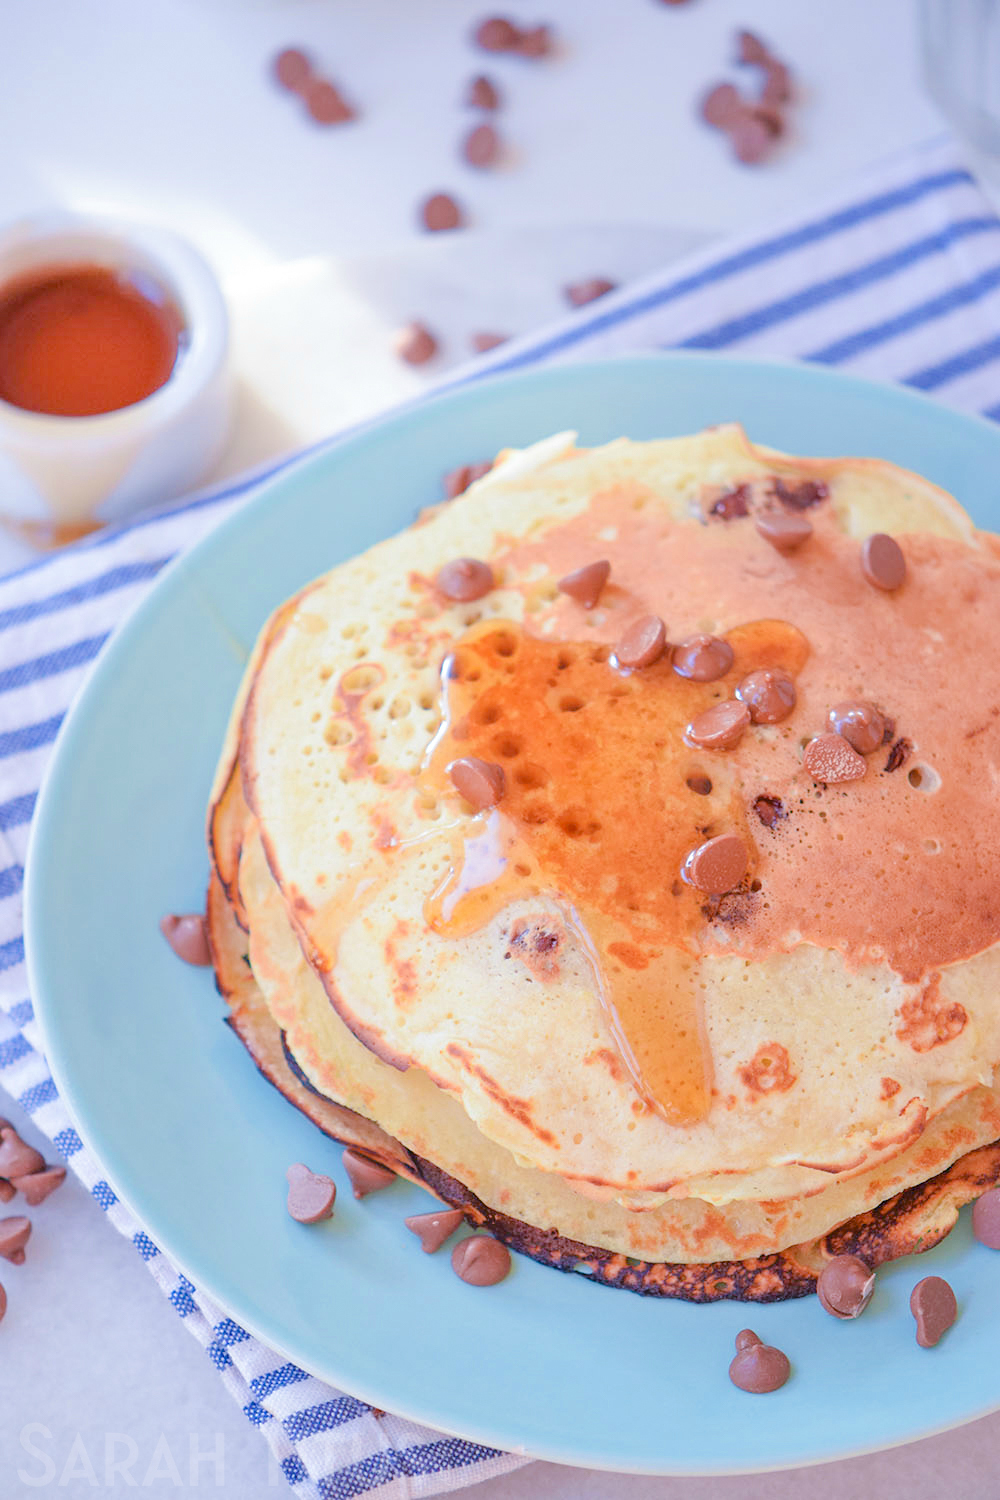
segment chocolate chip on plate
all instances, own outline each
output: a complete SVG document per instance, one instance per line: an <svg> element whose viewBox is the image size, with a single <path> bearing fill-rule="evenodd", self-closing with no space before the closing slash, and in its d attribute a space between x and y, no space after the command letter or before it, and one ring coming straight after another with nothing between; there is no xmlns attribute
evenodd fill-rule
<svg viewBox="0 0 1000 1500"><path fill-rule="evenodd" d="M491 1286L497 1284L505 1278L511 1268L511 1257L506 1247L489 1235L474 1235L459 1241L452 1251L452 1266L456 1273L463 1281L476 1286Z"/></svg>
<svg viewBox="0 0 1000 1500"><path fill-rule="evenodd" d="M815 781L829 785L860 779L865 775L866 761L840 734L824 733L811 740L804 749L803 763L806 770Z"/></svg>
<svg viewBox="0 0 1000 1500"><path fill-rule="evenodd" d="M458 758L449 763L446 769L448 776L462 797L478 811L495 806L502 800L506 787L505 773L501 765L472 756Z"/></svg>
<svg viewBox="0 0 1000 1500"><path fill-rule="evenodd" d="M725 750L736 746L751 723L751 712L747 704L736 699L728 699L716 703L697 715L687 724L684 735L685 741L701 749Z"/></svg>
<svg viewBox="0 0 1000 1500"><path fill-rule="evenodd" d="M419 1237L423 1250L427 1253L433 1253L439 1249L464 1220L462 1209L443 1209L408 1217L404 1220L406 1227Z"/></svg>
<svg viewBox="0 0 1000 1500"><path fill-rule="evenodd" d="M857 1256L852 1254L842 1254L833 1257L824 1267L817 1280L817 1295L821 1305L828 1313L840 1319L852 1319L860 1315L868 1305L874 1289L875 1275L869 1266Z"/></svg>
<svg viewBox="0 0 1000 1500"><path fill-rule="evenodd" d="M780 1388L788 1379L790 1372L790 1364L786 1355L778 1349L764 1344L751 1329L740 1331L736 1338L736 1354L729 1367L730 1378L737 1387L749 1393L757 1394L768 1393Z"/></svg>
<svg viewBox="0 0 1000 1500"><path fill-rule="evenodd" d="M988 1190L977 1199L972 1208L972 1227L974 1236L979 1242L992 1249L1000 1249L1000 1188L995 1187Z"/></svg>
<svg viewBox="0 0 1000 1500"><path fill-rule="evenodd" d="M875 706L862 700L845 700L834 705L828 712L828 724L830 729L844 738L861 755L869 754L884 743L885 718Z"/></svg>
<svg viewBox="0 0 1000 1500"><path fill-rule="evenodd" d="M451 600L464 603L471 602L483 597L495 587L494 574L488 565L479 560L470 558L459 558L445 564L436 575L435 585L439 593Z"/></svg>
<svg viewBox="0 0 1000 1500"><path fill-rule="evenodd" d="M739 683L735 690L736 697L748 707L752 722L769 724L781 722L791 714L797 701L795 683L789 675L777 669L762 669L752 672Z"/></svg>
<svg viewBox="0 0 1000 1500"><path fill-rule="evenodd" d="M886 534L877 533L868 537L862 546L861 565L864 575L872 585L884 591L894 591L902 585L906 576L906 562L901 548L894 538Z"/></svg>
<svg viewBox="0 0 1000 1500"><path fill-rule="evenodd" d="M689 852L682 867L682 877L695 888L708 895L723 895L736 888L746 875L749 859L748 850L742 838L731 832L710 839Z"/></svg>
<svg viewBox="0 0 1000 1500"><path fill-rule="evenodd" d="M800 514L774 510L762 512L755 516L754 523L759 534L781 553L788 554L802 546L813 535L813 527L806 517Z"/></svg>
<svg viewBox="0 0 1000 1500"><path fill-rule="evenodd" d="M910 1299L910 1309L917 1323L916 1340L921 1347L928 1348L935 1345L956 1320L958 1309L955 1294L950 1284L941 1277L932 1276L921 1279L913 1288Z"/></svg>
<svg viewBox="0 0 1000 1500"><path fill-rule="evenodd" d="M464 139L462 146L462 154L467 163L478 168L488 168L494 166L500 158L502 148L499 135L494 126L484 123L473 128Z"/></svg>
<svg viewBox="0 0 1000 1500"><path fill-rule="evenodd" d="M422 221L427 230L433 232L447 231L461 227L464 221L461 209L453 197L444 193L434 193L422 202L420 210Z"/></svg>
<svg viewBox="0 0 1000 1500"><path fill-rule="evenodd" d="M610 563L606 560L600 560L584 566L566 575L558 581L557 588L587 609L591 609L596 606L610 575Z"/></svg>
<svg viewBox="0 0 1000 1500"><path fill-rule="evenodd" d="M212 961L205 918L201 913L169 914L163 917L159 924L162 933L174 953L185 962L193 966L209 966Z"/></svg>
<svg viewBox="0 0 1000 1500"><path fill-rule="evenodd" d="M686 638L674 647L672 657L673 670L686 679L702 682L714 681L724 676L732 666L734 658L733 648L723 639L705 634L696 634Z"/></svg>
<svg viewBox="0 0 1000 1500"><path fill-rule="evenodd" d="M626 631L614 649L614 659L618 666L630 669L640 669L651 665L662 656L666 645L666 628L662 619L656 615L646 615L635 621Z"/></svg>
<svg viewBox="0 0 1000 1500"><path fill-rule="evenodd" d="M398 331L395 337L394 344L396 353L404 362L417 366L427 363L438 353L439 345L436 336L423 324L415 320Z"/></svg>
<svg viewBox="0 0 1000 1500"><path fill-rule="evenodd" d="M283 87L294 93L301 93L312 76L312 67L309 57L299 48L286 48L276 55L272 63L272 73L276 81Z"/></svg>
<svg viewBox="0 0 1000 1500"><path fill-rule="evenodd" d="M471 80L465 101L469 107L492 111L501 108L501 96L497 87L491 79L484 75L480 75Z"/></svg>
<svg viewBox="0 0 1000 1500"><path fill-rule="evenodd" d="M565 296L573 307L579 307L587 304L617 289L617 283L605 277L596 276L568 285L564 289Z"/></svg>
<svg viewBox="0 0 1000 1500"><path fill-rule="evenodd" d="M343 1151L342 1162L352 1185L355 1198L360 1199L389 1185L397 1178L393 1171L353 1148L348 1147Z"/></svg>
<svg viewBox="0 0 1000 1500"><path fill-rule="evenodd" d="M292 1218L301 1223L311 1224L330 1218L333 1212L336 1194L336 1185L329 1176L313 1173L304 1163L294 1163L287 1168L286 1177L288 1182L287 1211Z"/></svg>

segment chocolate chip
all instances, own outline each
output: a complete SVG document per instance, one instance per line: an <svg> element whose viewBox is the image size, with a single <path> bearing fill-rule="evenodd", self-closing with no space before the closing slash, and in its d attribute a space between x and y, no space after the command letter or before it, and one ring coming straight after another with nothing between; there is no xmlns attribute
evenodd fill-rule
<svg viewBox="0 0 1000 1500"><path fill-rule="evenodd" d="M415 321L411 323L397 333L394 342L396 354L404 361L415 366L423 365L432 359L438 351L438 341L430 330L423 324Z"/></svg>
<svg viewBox="0 0 1000 1500"><path fill-rule="evenodd" d="M783 1386L790 1374L790 1364L786 1355L776 1348L759 1343L746 1346L735 1355L729 1367L730 1380L741 1390L755 1394L769 1393Z"/></svg>
<svg viewBox="0 0 1000 1500"><path fill-rule="evenodd" d="M2 1321L7 1309L7 1297L4 1288L0 1284L0 1321Z"/></svg>
<svg viewBox="0 0 1000 1500"><path fill-rule="evenodd" d="M782 802L780 798L763 794L754 799L753 808L759 819L765 827L772 829L787 815Z"/></svg>
<svg viewBox="0 0 1000 1500"><path fill-rule="evenodd" d="M492 111L501 107L501 96L494 82L484 75L479 75L471 81L466 99L466 103L469 107Z"/></svg>
<svg viewBox="0 0 1000 1500"><path fill-rule="evenodd" d="M682 867L682 878L697 889L709 895L724 895L740 884L747 870L749 857L746 845L737 834L727 833L712 838L689 852Z"/></svg>
<svg viewBox="0 0 1000 1500"><path fill-rule="evenodd" d="M312 1224L332 1217L336 1193L336 1186L332 1179L326 1175L314 1173L302 1163L294 1163L287 1169L286 1176L289 1185L287 1197L287 1211L292 1218L301 1223Z"/></svg>
<svg viewBox="0 0 1000 1500"><path fill-rule="evenodd" d="M452 1251L452 1266L458 1276L469 1284L477 1286L489 1286L497 1284L505 1278L511 1267L510 1253L499 1241L488 1235L474 1235L459 1241Z"/></svg>
<svg viewBox="0 0 1000 1500"><path fill-rule="evenodd" d="M705 634L697 634L686 638L674 647L672 657L673 670L686 679L702 682L714 681L724 676L732 666L734 658L732 647L723 639Z"/></svg>
<svg viewBox="0 0 1000 1500"><path fill-rule="evenodd" d="M343 1166L351 1182L356 1200L360 1199L391 1184L396 1178L396 1173L351 1147L344 1149L342 1157Z"/></svg>
<svg viewBox="0 0 1000 1500"><path fill-rule="evenodd" d="M523 28L518 30L515 41L511 49L519 55L530 58L541 58L549 55L553 49L553 43L550 27L543 25L530 28Z"/></svg>
<svg viewBox="0 0 1000 1500"><path fill-rule="evenodd" d="M910 1295L910 1309L917 1323L916 1340L921 1347L928 1348L935 1345L956 1320L958 1308L954 1292L948 1282L938 1276L930 1276L918 1281Z"/></svg>
<svg viewBox="0 0 1000 1500"><path fill-rule="evenodd" d="M689 789L697 795L706 796L712 792L712 781L707 775L695 773L686 778L686 784Z"/></svg>
<svg viewBox="0 0 1000 1500"><path fill-rule="evenodd" d="M735 1340L735 1347L737 1352L741 1352L745 1349L759 1345L763 1342L757 1334L752 1330L748 1329L744 1329L737 1334Z"/></svg>
<svg viewBox="0 0 1000 1500"><path fill-rule="evenodd" d="M1000 1249L1000 1188L991 1188L977 1199L972 1208L972 1228L975 1238L984 1245L992 1249Z"/></svg>
<svg viewBox="0 0 1000 1500"><path fill-rule="evenodd" d="M0 1176L15 1181L43 1171L46 1165L44 1159L38 1151L23 1141L12 1126L8 1125L0 1129Z"/></svg>
<svg viewBox="0 0 1000 1500"><path fill-rule="evenodd" d="M593 277L565 286L564 292L567 299L573 307L580 307L617 289L617 283L605 277Z"/></svg>
<svg viewBox="0 0 1000 1500"><path fill-rule="evenodd" d="M734 748L751 722L751 712L746 704L735 699L728 699L714 704L691 720L686 727L684 737L687 742L699 748L718 750Z"/></svg>
<svg viewBox="0 0 1000 1500"><path fill-rule="evenodd" d="M303 95L308 113L317 124L329 125L347 122L355 118L355 112L332 83L324 79L313 79L306 85Z"/></svg>
<svg viewBox="0 0 1000 1500"><path fill-rule="evenodd" d="M472 602L483 597L495 587L494 575L488 565L476 559L458 558L444 565L436 575L435 586L444 597L457 602Z"/></svg>
<svg viewBox="0 0 1000 1500"><path fill-rule="evenodd" d="M625 633L614 650L614 660L618 666L631 669L640 669L651 665L662 656L666 645L666 629L662 619L655 615L647 615L634 622Z"/></svg>
<svg viewBox="0 0 1000 1500"><path fill-rule="evenodd" d="M795 684L791 677L777 669L757 669L742 680L735 690L736 697L748 707L752 723L778 723L787 718L794 709L797 699Z"/></svg>
<svg viewBox="0 0 1000 1500"><path fill-rule="evenodd" d="M782 554L792 553L813 535L813 525L802 515L775 510L762 512L755 516L755 525L759 534Z"/></svg>
<svg viewBox="0 0 1000 1500"><path fill-rule="evenodd" d="M700 108L701 117L709 124L719 129L728 130L737 123L745 108L744 102L735 86L728 82L724 82L712 87L702 100Z"/></svg>
<svg viewBox="0 0 1000 1500"><path fill-rule="evenodd" d="M902 585L906 576L906 566L904 554L895 539L887 534L877 533L867 538L862 547L861 556L861 565L864 575L872 585L884 591L894 591Z"/></svg>
<svg viewBox="0 0 1000 1500"><path fill-rule="evenodd" d="M764 84L761 95L762 104L770 106L781 106L791 99L791 81L788 68L777 59L769 58L764 64L766 70Z"/></svg>
<svg viewBox="0 0 1000 1500"><path fill-rule="evenodd" d="M774 139L781 137L785 130L785 121L782 112L772 101L762 101L751 106L749 112L766 127Z"/></svg>
<svg viewBox="0 0 1000 1500"><path fill-rule="evenodd" d="M755 34L747 30L741 30L737 35L737 62L742 64L767 66L771 60L771 54L766 44Z"/></svg>
<svg viewBox="0 0 1000 1500"><path fill-rule="evenodd" d="M722 494L716 498L709 510L709 514L724 521L728 521L745 517L749 512L750 489L748 485L743 484Z"/></svg>
<svg viewBox="0 0 1000 1500"><path fill-rule="evenodd" d="M875 706L862 700L846 700L836 704L829 710L827 718L830 729L844 738L859 754L867 755L884 743L885 718Z"/></svg>
<svg viewBox="0 0 1000 1500"><path fill-rule="evenodd" d="M817 1293L821 1306L830 1314L840 1319L852 1319L860 1315L868 1305L874 1289L875 1279L874 1273L864 1261L852 1254L842 1254L833 1257L824 1267L817 1280Z"/></svg>
<svg viewBox="0 0 1000 1500"><path fill-rule="evenodd" d="M791 481L779 478L772 482L772 494L785 506L793 510L802 510L810 508L826 499L829 492L828 487L823 481L805 480Z"/></svg>
<svg viewBox="0 0 1000 1500"><path fill-rule="evenodd" d="M855 780L865 776L866 762L843 737L834 733L824 733L811 740L804 750L803 763L807 772L818 782L829 785Z"/></svg>
<svg viewBox="0 0 1000 1500"><path fill-rule="evenodd" d="M462 155L466 162L475 167L483 169L494 166L500 157L501 151L500 137L494 126L484 123L473 128L464 139L462 146Z"/></svg>
<svg viewBox="0 0 1000 1500"><path fill-rule="evenodd" d="M176 955L185 962L194 966L209 966L212 961L205 919L200 912L182 915L170 914L162 918L159 925L161 932Z"/></svg>
<svg viewBox="0 0 1000 1500"><path fill-rule="evenodd" d="M44 1167L25 1176L13 1177L12 1186L22 1194L29 1206L35 1207L41 1203L65 1181L67 1170L63 1165Z"/></svg>
<svg viewBox="0 0 1000 1500"><path fill-rule="evenodd" d="M444 492L447 499L453 499L463 493L477 480L482 477L492 469L492 462L481 463L461 466L445 474L442 481Z"/></svg>
<svg viewBox="0 0 1000 1500"><path fill-rule="evenodd" d="M901 767L906 761L912 750L912 744L909 739L902 737L892 745L884 767L884 771L893 772Z"/></svg>
<svg viewBox="0 0 1000 1500"><path fill-rule="evenodd" d="M774 137L767 124L753 112L748 111L733 124L730 136L736 158L744 164L756 164L765 159L771 153Z"/></svg>
<svg viewBox="0 0 1000 1500"><path fill-rule="evenodd" d="M404 1220L406 1227L419 1237L425 1253L435 1253L463 1222L464 1216L460 1209L434 1211L408 1217Z"/></svg>
<svg viewBox="0 0 1000 1500"><path fill-rule="evenodd" d="M471 756L457 759L449 763L446 769L448 775L460 795L478 811L495 806L499 803L505 793L505 774L502 766Z"/></svg>
<svg viewBox="0 0 1000 1500"><path fill-rule="evenodd" d="M505 343L510 335L486 332L472 334L471 343L474 350L478 353L485 353Z"/></svg>
<svg viewBox="0 0 1000 1500"><path fill-rule="evenodd" d="M0 1178L0 1203L6 1203L12 1200L16 1195L17 1190L11 1182L4 1178Z"/></svg>
<svg viewBox="0 0 1000 1500"><path fill-rule="evenodd" d="M437 193L430 196L422 203L420 211L422 222L428 231L435 232L451 230L462 226L464 221L461 209L454 198L444 193Z"/></svg>
<svg viewBox="0 0 1000 1500"><path fill-rule="evenodd" d="M518 28L507 18L494 17L482 21L476 28L473 35L474 43L482 49L493 52L507 51L513 49L518 37Z"/></svg>
<svg viewBox="0 0 1000 1500"><path fill-rule="evenodd" d="M12 1216L0 1220L0 1256L15 1264L23 1264L25 1259L25 1246L30 1236L32 1228L31 1221L25 1216Z"/></svg>
<svg viewBox="0 0 1000 1500"><path fill-rule="evenodd" d="M580 568L566 575L557 582L558 590L568 595L587 609L593 609L597 604L610 575L610 563L605 560L600 560Z"/></svg>
<svg viewBox="0 0 1000 1500"><path fill-rule="evenodd" d="M312 76L312 69L310 60L304 52L296 48L288 48L277 54L272 63L272 72L275 79L281 86L295 93L301 93Z"/></svg>

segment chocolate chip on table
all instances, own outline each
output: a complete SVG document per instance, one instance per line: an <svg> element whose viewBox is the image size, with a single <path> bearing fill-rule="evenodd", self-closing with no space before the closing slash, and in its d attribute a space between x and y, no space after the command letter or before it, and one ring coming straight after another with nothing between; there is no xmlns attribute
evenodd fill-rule
<svg viewBox="0 0 1000 1500"><path fill-rule="evenodd" d="M446 769L449 778L462 797L478 811L495 806L502 800L506 787L505 773L501 765L472 756L460 758L450 762Z"/></svg>
<svg viewBox="0 0 1000 1500"><path fill-rule="evenodd" d="M476 353L486 353L508 341L510 335L488 332L478 332L471 335L471 345Z"/></svg>
<svg viewBox="0 0 1000 1500"><path fill-rule="evenodd" d="M765 70L765 79L760 98L764 106L779 106L788 102L791 98L791 81L788 68L775 58L768 58L764 64Z"/></svg>
<svg viewBox="0 0 1000 1500"><path fill-rule="evenodd" d="M329 1176L313 1173L304 1163L294 1163L287 1168L286 1176L288 1183L287 1210L290 1216L298 1222L306 1224L317 1223L332 1216L336 1195L336 1185Z"/></svg>
<svg viewBox="0 0 1000 1500"><path fill-rule="evenodd" d="M494 166L500 158L502 148L499 135L494 126L484 123L473 128L464 139L462 146L462 156L468 164L483 169Z"/></svg>
<svg viewBox="0 0 1000 1500"><path fill-rule="evenodd" d="M867 768L865 760L840 734L824 733L814 738L806 745L803 756L803 763L806 770L815 781L828 785L856 780L864 776Z"/></svg>
<svg viewBox="0 0 1000 1500"><path fill-rule="evenodd" d="M201 913L169 914L163 917L159 923L160 931L175 954L183 961L193 966L209 966L212 962L205 918Z"/></svg>
<svg viewBox="0 0 1000 1500"><path fill-rule="evenodd" d="M501 96L497 87L491 79L484 75L479 75L471 81L466 98L466 102L469 107L491 111L499 109L501 105Z"/></svg>
<svg viewBox="0 0 1000 1500"><path fill-rule="evenodd" d="M343 1151L342 1162L352 1185L355 1198L360 1199L391 1184L397 1177L393 1171L353 1148L349 1147Z"/></svg>
<svg viewBox="0 0 1000 1500"><path fill-rule="evenodd" d="M428 231L437 232L450 230L462 227L464 221L461 209L454 198L444 193L435 193L426 198L421 205L420 213L423 224Z"/></svg>
<svg viewBox="0 0 1000 1500"><path fill-rule="evenodd" d="M605 560L600 560L580 568L566 575L557 582L558 591L566 594L587 609L591 609L596 606L610 575L610 563Z"/></svg>
<svg viewBox="0 0 1000 1500"><path fill-rule="evenodd" d="M734 155L742 163L750 165L763 161L770 153L774 140L774 133L766 122L755 112L749 111L736 121L730 132Z"/></svg>
<svg viewBox="0 0 1000 1500"><path fill-rule="evenodd" d="M272 63L272 75L283 88L295 93L302 93L306 85L312 77L312 66L309 57L298 48L286 48L275 56Z"/></svg>
<svg viewBox="0 0 1000 1500"><path fill-rule="evenodd" d="M824 1267L817 1280L817 1295L821 1305L831 1315L840 1319L852 1319L860 1315L868 1305L874 1289L875 1275L869 1266L857 1256L850 1254L842 1254L833 1257Z"/></svg>
<svg viewBox="0 0 1000 1500"><path fill-rule="evenodd" d="M894 538L886 534L877 533L868 537L862 546L861 565L864 575L872 585L884 591L894 591L902 585L906 576L906 562L901 548Z"/></svg>
<svg viewBox="0 0 1000 1500"><path fill-rule="evenodd" d="M988 1190L977 1199L972 1208L972 1228L975 1238L984 1245L992 1249L1000 1249L1000 1188L995 1187Z"/></svg>
<svg viewBox="0 0 1000 1500"><path fill-rule="evenodd" d="M790 1364L786 1355L778 1349L764 1344L749 1330L744 1330L737 1337L737 1352L729 1367L730 1380L740 1389L751 1394L770 1393L784 1385L790 1375Z"/></svg>
<svg viewBox="0 0 1000 1500"><path fill-rule="evenodd" d="M666 645L666 628L662 619L655 615L646 615L635 621L628 629L614 648L614 659L619 668L640 669L653 664L662 656Z"/></svg>
<svg viewBox="0 0 1000 1500"><path fill-rule="evenodd" d="M755 34L747 30L741 30L737 35L736 41L737 47L737 62L741 64L767 66L772 60L771 53L765 42Z"/></svg>
<svg viewBox="0 0 1000 1500"><path fill-rule="evenodd" d="M617 283L605 277L593 277L565 286L564 292L567 299L573 307L579 307L587 304L617 289Z"/></svg>
<svg viewBox="0 0 1000 1500"><path fill-rule="evenodd" d="M682 867L682 878L697 889L708 895L723 895L735 889L745 877L749 861L748 851L743 839L729 832L710 839L689 852Z"/></svg>
<svg viewBox="0 0 1000 1500"><path fill-rule="evenodd" d="M685 741L701 749L723 750L735 747L750 724L751 716L750 710L746 704L735 699L728 699L714 704L699 714L687 724L684 735Z"/></svg>
<svg viewBox="0 0 1000 1500"><path fill-rule="evenodd" d="M7 1298L6 1293L2 1285L0 1285L0 1321L2 1321L7 1309Z"/></svg>
<svg viewBox="0 0 1000 1500"><path fill-rule="evenodd" d="M32 1231L31 1221L25 1216L11 1216L0 1220L0 1256L15 1264L23 1264L25 1259L25 1247Z"/></svg>
<svg viewBox="0 0 1000 1500"><path fill-rule="evenodd" d="M705 634L695 634L683 640L673 648L672 662L673 670L686 679L702 682L714 681L724 676L732 666L734 658L732 647L723 639Z"/></svg>
<svg viewBox="0 0 1000 1500"><path fill-rule="evenodd" d="M481 599L495 587L495 579L492 571L486 563L473 558L459 558L445 564L436 575L435 585L439 593L452 601L466 603Z"/></svg>
<svg viewBox="0 0 1000 1500"><path fill-rule="evenodd" d="M775 510L758 513L753 520L759 534L781 553L788 554L802 546L813 535L813 526L804 515Z"/></svg>
<svg viewBox="0 0 1000 1500"><path fill-rule="evenodd" d="M0 1128L0 1176L10 1180L15 1187L18 1180L44 1171L47 1167L44 1159L37 1150L22 1140L14 1128L8 1124Z"/></svg>
<svg viewBox="0 0 1000 1500"><path fill-rule="evenodd" d="M518 38L518 29L508 18L492 17L484 20L476 27L473 37L475 44L484 50L495 52L512 50Z"/></svg>
<svg viewBox="0 0 1000 1500"><path fill-rule="evenodd" d="M748 707L752 722L769 724L781 722L791 714L797 701L795 683L789 675L777 669L757 669L742 680L735 690L736 697Z"/></svg>
<svg viewBox="0 0 1000 1500"><path fill-rule="evenodd" d="M408 1217L404 1220L406 1227L419 1237L425 1253L435 1253L462 1223L465 1216L461 1209L443 1209Z"/></svg>
<svg viewBox="0 0 1000 1500"><path fill-rule="evenodd" d="M6 1203L11 1201L16 1195L17 1189L11 1182L4 1178L0 1178L0 1203Z"/></svg>
<svg viewBox="0 0 1000 1500"><path fill-rule="evenodd" d="M395 337L394 344L396 353L404 362L417 366L427 363L438 353L439 345L436 336L423 324L415 320L398 331Z"/></svg>
<svg viewBox="0 0 1000 1500"><path fill-rule="evenodd" d="M885 718L875 706L862 700L846 700L836 704L829 710L827 718L830 729L844 738L860 755L867 755L884 743Z"/></svg>
<svg viewBox="0 0 1000 1500"><path fill-rule="evenodd" d="M742 115L746 107L745 103L735 86L728 82L722 82L712 87L702 100L700 107L701 116L705 122L717 128L728 130Z"/></svg>
<svg viewBox="0 0 1000 1500"><path fill-rule="evenodd" d="M491 462L462 465L444 475L442 481L444 493L447 499L454 499L467 490L471 484L489 472L493 466Z"/></svg>
<svg viewBox="0 0 1000 1500"><path fill-rule="evenodd" d="M958 1310L956 1297L949 1283L940 1277L932 1276L921 1279L913 1288L910 1298L910 1309L917 1323L916 1340L921 1347L928 1348L935 1345L956 1320Z"/></svg>
<svg viewBox="0 0 1000 1500"><path fill-rule="evenodd" d="M355 112L332 83L322 78L316 78L306 84L303 91L303 96L308 114L317 124L328 125L348 122L355 118Z"/></svg>
<svg viewBox="0 0 1000 1500"><path fill-rule="evenodd" d="M548 56L553 51L553 41L550 28L544 24L529 28L520 28L517 32L516 38L510 50L521 56L535 59Z"/></svg>
<svg viewBox="0 0 1000 1500"><path fill-rule="evenodd" d="M36 1207L65 1182L67 1171L65 1165L47 1166L28 1175L13 1178L12 1186L22 1194L29 1206Z"/></svg>
<svg viewBox="0 0 1000 1500"><path fill-rule="evenodd" d="M489 1235L473 1235L459 1241L453 1249L451 1259L453 1268L460 1279L474 1286L491 1286L499 1283L508 1275L511 1265L511 1257L506 1247Z"/></svg>

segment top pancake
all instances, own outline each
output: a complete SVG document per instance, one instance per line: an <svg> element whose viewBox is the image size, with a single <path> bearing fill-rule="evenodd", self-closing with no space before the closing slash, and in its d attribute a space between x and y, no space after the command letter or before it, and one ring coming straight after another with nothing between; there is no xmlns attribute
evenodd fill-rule
<svg viewBox="0 0 1000 1500"><path fill-rule="evenodd" d="M982 646L997 633L999 567L953 500L921 479L875 460L792 460L752 447L736 427L685 439L580 452L552 443L538 456L519 455L420 526L337 568L282 611L252 672L242 731L244 783L271 869L305 950L343 1021L384 1062L417 1066L458 1098L477 1127L520 1161L637 1207L688 1195L716 1203L792 1197L892 1158L952 1102L991 1077L999 1051L996 884L999 667ZM801 768L801 743L823 730L831 704L859 696L882 706L909 747L904 767L872 755L864 780L821 789ZM734 751L697 753L684 747L682 725L759 665L786 665L797 679L798 707L784 724L752 727ZM667 664L628 676L608 665L606 649L635 618L661 614L674 641L701 629L732 639L735 668L717 683L685 683ZM816 534L789 558L759 537L749 516L725 521L709 513L716 489L751 483L751 507L774 479L823 481L829 495L807 510ZM706 1062L711 1091L703 1114L648 1107L628 1070L627 1042L672 1033L664 1077L682 1056ZM752 845L752 880L739 895L709 902L676 879L686 849L733 827ZM440 753L506 757L509 788L499 813L474 815L426 755L445 700L453 714ZM901 590L882 594L861 575L858 539L878 530L901 534L910 576ZM489 560L500 585L472 606L448 603L432 587L437 569L459 555ZM557 577L600 556L611 560L611 585L591 612L554 590ZM758 796L780 798L787 816L768 829L752 811ZM486 899L439 888L458 867ZM709 796L688 789L692 773L711 776ZM457 656L458 676L439 679L446 654ZM502 715L482 712L489 689Z"/></svg>

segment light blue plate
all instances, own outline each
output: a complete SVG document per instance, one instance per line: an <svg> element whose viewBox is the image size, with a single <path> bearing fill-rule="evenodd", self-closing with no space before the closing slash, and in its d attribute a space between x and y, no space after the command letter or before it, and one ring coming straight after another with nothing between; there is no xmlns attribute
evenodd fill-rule
<svg viewBox="0 0 1000 1500"><path fill-rule="evenodd" d="M27 878L27 940L33 990L57 1084L118 1192L177 1263L240 1322L302 1366L360 1397L453 1433L565 1463L668 1474L733 1472L802 1464L906 1441L1000 1407L1000 1258L973 1242L966 1221L932 1254L884 1270L870 1309L856 1324L833 1321L812 1298L768 1307L692 1306L608 1290L517 1257L510 1279L493 1290L471 1289L453 1275L447 1253L424 1256L402 1218L431 1205L421 1191L401 1183L359 1204L348 1193L337 1150L261 1078L228 1028L209 974L177 963L157 930L161 914L200 906L207 874L202 822L211 775L246 652L269 610L307 579L404 525L437 495L444 470L570 427L587 443L675 435L738 418L756 440L802 454L877 454L918 470L950 489L985 526L1000 523L1000 429L905 393L808 367L669 355L539 370L464 388L392 418L289 469L171 569L107 649L63 731L37 812ZM736 1331L748 1324L791 1356L794 1377L766 1399L739 1393L726 1377ZM933 1270L953 1281L962 1316L936 1350L918 1349L907 1300L914 1281ZM284 1209L286 1165L300 1159L336 1178L342 1190L334 1220L313 1228L292 1223Z"/></svg>

